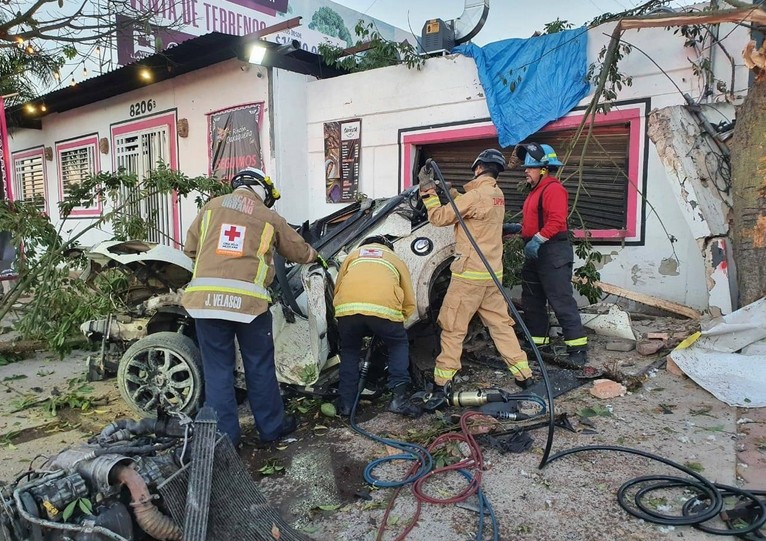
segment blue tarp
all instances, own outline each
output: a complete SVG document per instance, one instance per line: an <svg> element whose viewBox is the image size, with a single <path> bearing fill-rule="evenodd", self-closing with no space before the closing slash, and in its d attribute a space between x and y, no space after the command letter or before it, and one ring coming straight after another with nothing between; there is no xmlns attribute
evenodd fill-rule
<svg viewBox="0 0 766 541"><path fill-rule="evenodd" d="M573 109L590 92L590 84L586 81L587 67L587 31L585 27L526 39L510 39L496 42L480 47L470 43L455 47L452 51L474 58L485 94L491 118L497 129L500 146L507 147L517 144L549 122L558 119Z"/></svg>

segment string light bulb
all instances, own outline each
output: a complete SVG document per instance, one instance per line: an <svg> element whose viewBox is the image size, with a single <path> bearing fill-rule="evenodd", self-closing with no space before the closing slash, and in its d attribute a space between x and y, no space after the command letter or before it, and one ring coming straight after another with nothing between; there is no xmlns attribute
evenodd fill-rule
<svg viewBox="0 0 766 541"><path fill-rule="evenodd" d="M73 77L71 80L70 86L75 86L76 84L75 80Z"/></svg>
<svg viewBox="0 0 766 541"><path fill-rule="evenodd" d="M88 71L86 67L84 67L83 70L83 77L86 78L87 78L88 74Z"/></svg>
<svg viewBox="0 0 766 541"><path fill-rule="evenodd" d="M150 81L152 79L152 75L150 70L146 68L142 68L139 72L139 74L140 78L146 81Z"/></svg>
<svg viewBox="0 0 766 541"><path fill-rule="evenodd" d="M31 54L30 55L35 53L35 51L32 45L31 44L27 46L26 49L27 54Z"/></svg>
<svg viewBox="0 0 766 541"><path fill-rule="evenodd" d="M46 105L42 104L41 103L40 109L42 112L46 112L47 110L47 109Z"/></svg>
<svg viewBox="0 0 766 541"><path fill-rule="evenodd" d="M32 104L30 103L26 105L26 108L27 112L31 114L35 112L35 106Z"/></svg>
<svg viewBox="0 0 766 541"><path fill-rule="evenodd" d="M56 81L60 81L61 75L60 76L60 71L57 71L53 73L53 76Z"/></svg>

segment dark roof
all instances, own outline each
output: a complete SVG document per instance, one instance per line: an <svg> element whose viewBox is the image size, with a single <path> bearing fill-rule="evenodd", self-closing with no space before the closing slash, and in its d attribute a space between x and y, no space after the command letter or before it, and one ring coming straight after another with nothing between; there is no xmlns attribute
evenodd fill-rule
<svg viewBox="0 0 766 541"><path fill-rule="evenodd" d="M8 123L12 126L41 129L41 116L57 112L63 112L119 95L227 60L237 58L246 61L249 47L253 42L252 38L213 32L186 41L136 62L81 82L49 93L28 103L45 104L46 112L28 113L23 103L10 108L6 111ZM299 49L288 53L279 54L284 48L270 42L259 41L276 54L268 54L262 65L323 78L334 77L346 73L324 64L319 55ZM147 67L153 75L152 82L143 81L138 72Z"/></svg>

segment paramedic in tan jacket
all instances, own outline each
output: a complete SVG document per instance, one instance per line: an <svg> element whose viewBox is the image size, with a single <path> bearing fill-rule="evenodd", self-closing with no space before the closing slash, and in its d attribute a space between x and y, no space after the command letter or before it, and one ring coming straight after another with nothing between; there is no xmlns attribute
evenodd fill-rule
<svg viewBox="0 0 766 541"><path fill-rule="evenodd" d="M375 236L364 239L359 247L351 251L341 266L337 277L333 301L341 344L341 355L339 395L336 405L338 413L343 416L350 415L357 395L360 375L359 367L364 336L374 335L386 345L388 352L388 387L393 391L393 398L388 407L388 411L411 417L417 417L422 411L409 401L409 344L404 322L416 311L415 298L410 274L406 264L394 253L392 243L385 236Z"/></svg>
<svg viewBox="0 0 766 541"><path fill-rule="evenodd" d="M496 347L520 387L525 388L532 382L526 353L521 349L513 329L513 322L504 298L462 229L450 204L442 205L432 186L425 182L429 174L420 170L421 195L428 212L429 221L436 226L455 225L455 259L451 266L451 280L438 317L438 323L441 328L441 352L435 360L434 383L448 394L451 380L460 368L463 344L470 321L477 312L488 329ZM502 154L493 148L480 153L472 165L475 177L464 186L466 193L457 197L455 203L466 225L498 278L502 280L502 254L503 250L502 231L505 209L504 195L497 185L497 176L505 169L506 161Z"/></svg>
<svg viewBox="0 0 766 541"><path fill-rule="evenodd" d="M217 412L219 429L229 436L234 445L239 445L241 435L235 396L235 336L238 341L243 362L249 403L261 442L273 441L295 430L297 420L285 413L276 376L272 332L272 319L269 307L271 299L268 289L274 277L272 252L274 248L286 259L300 263L307 263L317 260L318 254L285 220L270 208L280 196L269 177L258 169L248 168L231 178L233 193L212 199L201 210L188 230L184 253L194 260L193 276L183 295L182 304L194 320L204 368L205 403Z"/></svg>

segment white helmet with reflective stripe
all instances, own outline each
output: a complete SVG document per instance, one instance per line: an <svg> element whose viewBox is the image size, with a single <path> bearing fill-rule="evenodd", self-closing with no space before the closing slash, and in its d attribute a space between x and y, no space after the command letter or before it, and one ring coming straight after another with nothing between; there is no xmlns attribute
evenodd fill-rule
<svg viewBox="0 0 766 541"><path fill-rule="evenodd" d="M249 187L255 191L263 200L266 207L271 208L281 195L274 185L273 181L261 170L253 167L249 167L242 170L231 179L230 184L233 190L245 186Z"/></svg>

